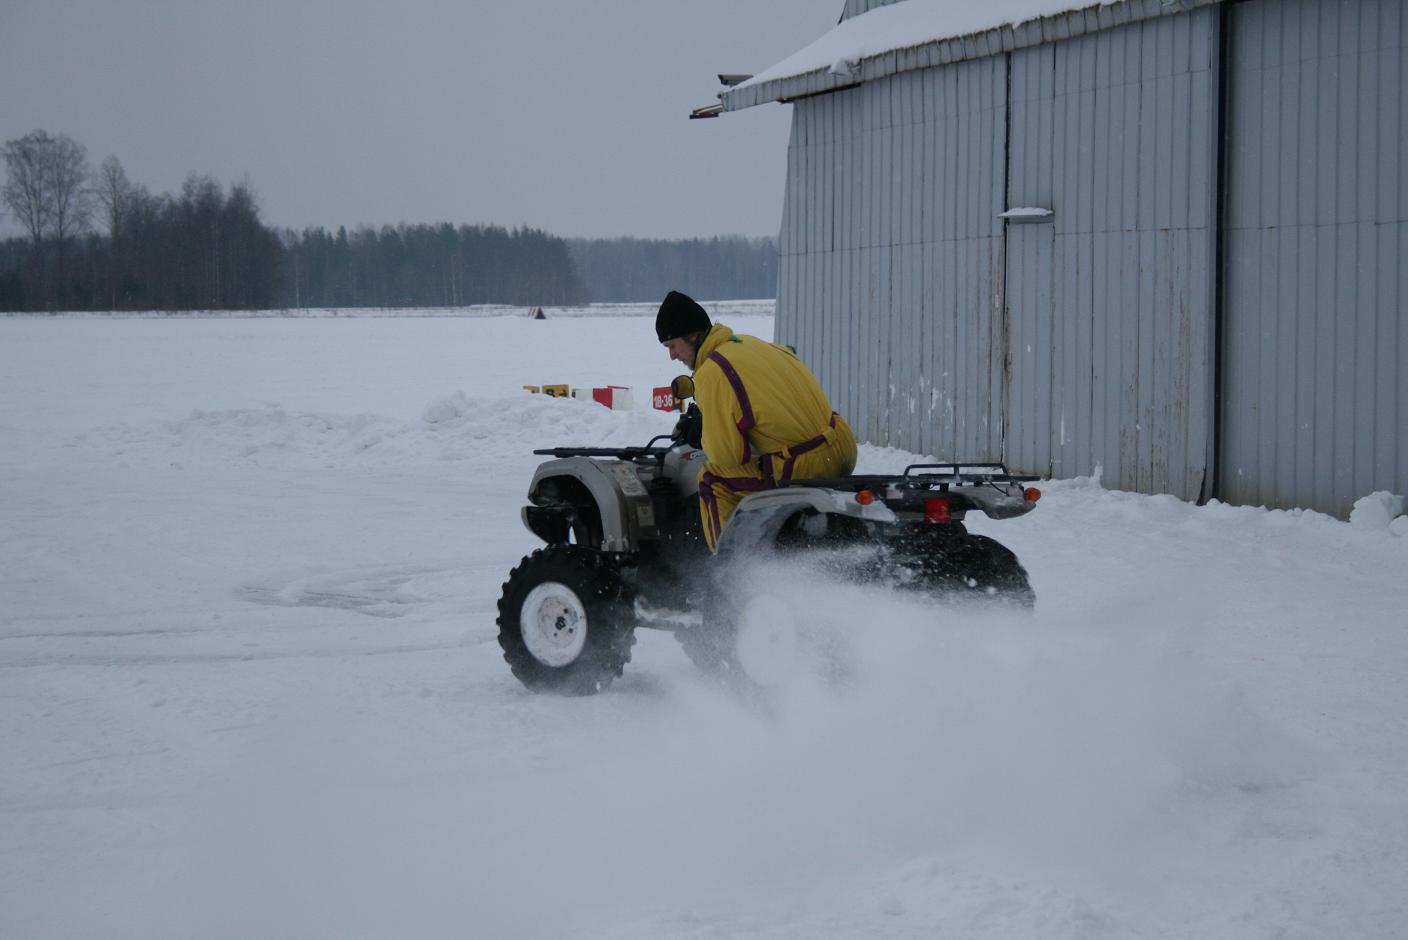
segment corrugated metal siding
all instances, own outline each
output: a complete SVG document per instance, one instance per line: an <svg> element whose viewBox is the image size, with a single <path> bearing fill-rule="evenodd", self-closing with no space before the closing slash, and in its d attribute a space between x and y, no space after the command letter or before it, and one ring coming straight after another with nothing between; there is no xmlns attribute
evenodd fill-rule
<svg viewBox="0 0 1408 940"><path fill-rule="evenodd" d="M1233 8L1227 266L1224 338L1224 442L1220 472L1221 496L1238 503L1310 507L1344 516L1357 498L1377 489L1408 492L1408 173L1407 14L1403 0L1253 0Z"/></svg>
<svg viewBox="0 0 1408 940"><path fill-rule="evenodd" d="M988 57L933 67L901 63L892 77L796 103L783 236L778 333L801 349L864 439L948 458L1005 457L1014 467L1062 477L1102 470L1108 486L1194 498L1208 495L1211 466L1218 468L1218 496L1234 502L1311 506L1344 516L1355 499L1377 488L1408 492L1408 67L1408 5L1402 0L1248 0L1233 7L1224 183L1223 348L1214 361L1219 6L1196 8ZM1052 208L1055 223L1000 226L998 212L1022 204ZM1221 434L1213 441L1214 368L1221 367ZM1004 200L1004 167L1010 159L1010 195Z"/></svg>
<svg viewBox="0 0 1408 940"><path fill-rule="evenodd" d="M1217 15L1206 8L1013 53L1010 205L1054 209L1054 224L1009 225L1007 284L1013 338L1006 460L1015 468L1062 478L1102 470L1104 482L1118 488L1199 498L1211 468L1214 268Z"/></svg>
<svg viewBox="0 0 1408 940"><path fill-rule="evenodd" d="M996 57L908 74L796 104L789 155L788 184L780 242L779 338L797 346L862 439L953 459L996 459L1001 453L1002 372L1006 343L1002 298L1003 256L1001 224L1006 98L1005 59Z"/></svg>

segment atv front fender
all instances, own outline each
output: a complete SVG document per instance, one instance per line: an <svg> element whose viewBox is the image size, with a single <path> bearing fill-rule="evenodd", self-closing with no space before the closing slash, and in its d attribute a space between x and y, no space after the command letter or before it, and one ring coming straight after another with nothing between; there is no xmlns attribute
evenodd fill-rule
<svg viewBox="0 0 1408 940"><path fill-rule="evenodd" d="M638 550L642 541L657 536L653 504L648 492L637 476L634 465L625 461L605 461L584 457L568 457L545 462L538 467L529 490L529 500L536 506L544 506L554 501L544 493L550 483L566 479L578 482L593 503L600 522L602 544L593 547L608 552L629 552ZM538 532L530 519L531 508L524 507L524 521L530 530Z"/></svg>

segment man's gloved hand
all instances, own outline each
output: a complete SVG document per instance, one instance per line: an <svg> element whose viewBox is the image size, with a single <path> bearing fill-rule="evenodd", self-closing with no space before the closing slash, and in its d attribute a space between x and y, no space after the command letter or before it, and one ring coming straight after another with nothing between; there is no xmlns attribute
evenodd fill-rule
<svg viewBox="0 0 1408 940"><path fill-rule="evenodd" d="M685 443L696 449L700 449L702 445L702 435L703 417L696 403L691 402L678 420L672 436L672 440Z"/></svg>

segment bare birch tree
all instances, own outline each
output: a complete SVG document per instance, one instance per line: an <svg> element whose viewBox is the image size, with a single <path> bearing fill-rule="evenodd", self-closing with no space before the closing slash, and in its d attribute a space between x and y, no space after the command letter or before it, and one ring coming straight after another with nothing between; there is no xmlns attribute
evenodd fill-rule
<svg viewBox="0 0 1408 940"><path fill-rule="evenodd" d="M23 137L5 142L3 153L7 173L4 185L0 190L0 198L28 233L36 250L51 229L52 204L47 193L47 175L44 168L51 139L47 133L37 129Z"/></svg>
<svg viewBox="0 0 1408 940"><path fill-rule="evenodd" d="M6 142L3 153L7 171L7 178L0 196L28 232L36 246L48 236L63 240L83 231L90 220L92 204L87 185L90 176L85 147L63 134L52 135L42 130L35 130L20 138Z"/></svg>
<svg viewBox="0 0 1408 940"><path fill-rule="evenodd" d="M52 303L63 303L62 293L65 283L65 257L67 241L87 228L91 216L92 198L88 185L90 173L85 147L63 134L52 135L41 129L5 143L3 154L7 171L5 184L0 190L0 197L28 231L33 245L34 262L42 273L44 268L43 249L46 239L52 238L56 245L57 265L56 290L43 289Z"/></svg>
<svg viewBox="0 0 1408 940"><path fill-rule="evenodd" d="M84 147L62 133L52 138L54 144L48 160L48 187L53 203L53 233L61 247L66 240L87 230L92 217L92 195L89 186L91 172Z"/></svg>
<svg viewBox="0 0 1408 940"><path fill-rule="evenodd" d="M110 155L103 160L97 172L94 193L107 225L110 238L116 241L130 211L134 189L118 157Z"/></svg>

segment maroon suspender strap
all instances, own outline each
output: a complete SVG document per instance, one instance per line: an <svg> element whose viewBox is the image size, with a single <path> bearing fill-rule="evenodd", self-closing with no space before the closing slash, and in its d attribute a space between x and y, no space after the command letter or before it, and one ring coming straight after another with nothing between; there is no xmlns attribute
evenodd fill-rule
<svg viewBox="0 0 1408 940"><path fill-rule="evenodd" d="M748 393L740 377L730 362L720 353L716 351L710 354L709 359L717 363L732 387L740 404L742 416L738 423L739 432L746 437L756 424Z"/></svg>
<svg viewBox="0 0 1408 940"><path fill-rule="evenodd" d="M822 435L788 448L781 455L784 459L781 477L774 476L773 455L767 454L760 456L760 469L765 477L764 481L748 481L751 485L736 485L744 481L729 479L712 478L710 482L719 482L736 491L749 491L790 480L797 457L823 445L827 439ZM707 357L719 366L733 390L739 402L742 415L737 424L738 429L744 440L742 461L747 464L751 459L751 449L747 434L755 427L756 422L749 396L740 376L726 357L716 350ZM830 421L830 428L836 428L837 413L833 412Z"/></svg>
<svg viewBox="0 0 1408 940"><path fill-rule="evenodd" d="M780 482L786 482L791 480L796 458L823 445L826 439L824 434L797 445L787 448ZM833 411L829 425L833 430L836 426L837 414ZM768 470L770 475L771 467L769 462Z"/></svg>
<svg viewBox="0 0 1408 940"><path fill-rule="evenodd" d="M787 448L786 453L791 457L795 457L815 449L823 445L826 439L824 433L802 443ZM833 411L830 422L830 428L835 429L837 415Z"/></svg>
<svg viewBox="0 0 1408 940"><path fill-rule="evenodd" d="M700 496L713 527L716 539L721 530L722 525L716 496L713 491L712 486L713 479L711 474L705 474L700 483L699 490Z"/></svg>
<svg viewBox="0 0 1408 940"><path fill-rule="evenodd" d="M699 493L713 523L714 530L717 534L722 527L714 485L718 484L734 492L748 493L761 491L771 488L771 482L751 477L719 477L709 472L704 472L699 480Z"/></svg>
<svg viewBox="0 0 1408 940"><path fill-rule="evenodd" d="M705 472L700 479L701 491L705 488L717 483L735 492L752 492L761 491L769 488L767 482L754 477L719 477L710 472Z"/></svg>

